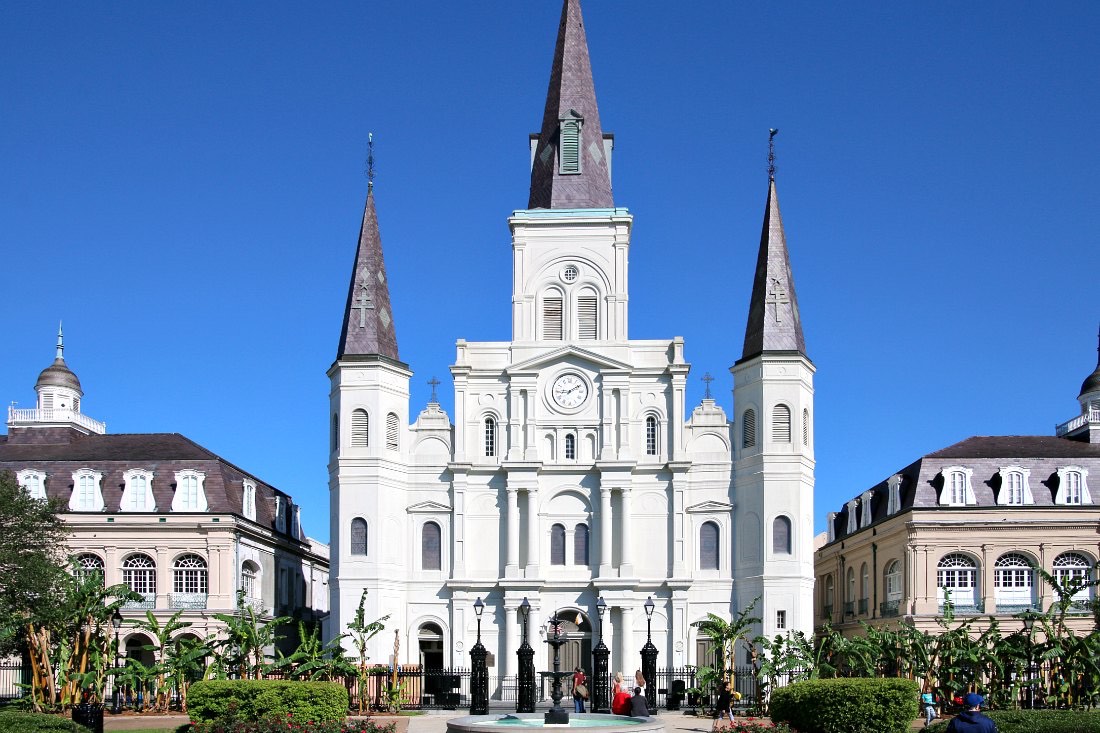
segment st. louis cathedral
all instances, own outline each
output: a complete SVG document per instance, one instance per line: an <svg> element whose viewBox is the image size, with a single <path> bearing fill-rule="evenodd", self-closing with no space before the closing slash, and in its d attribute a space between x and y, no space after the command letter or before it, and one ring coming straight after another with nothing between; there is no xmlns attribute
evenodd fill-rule
<svg viewBox="0 0 1100 733"><path fill-rule="evenodd" d="M760 633L813 632L814 366L807 355L774 178L769 181L742 353L731 353L734 414L729 415L711 399L686 405L687 350L682 338L628 339L628 272L633 214L613 199L610 170L614 138L601 125L579 0L564 1L540 132L531 136L529 203L508 217L513 253L512 336L507 341L457 341L453 366L454 420L434 401L410 419L410 366L402 361L395 329L402 316L391 305L373 192L368 191L336 358L331 367L331 632L342 631L353 617L365 588L367 620L388 614L401 642L398 662L466 666L478 631L473 602L484 600L481 633L498 677L515 675L521 635L520 603L528 599L536 669L549 669L545 644L538 643L547 618L557 611L569 640L562 666L590 668L592 647L601 637L611 650L611 669L635 670L650 623L661 667L708 663L708 643L691 624L712 612L728 618L755 601ZM393 653L393 636L375 636L370 660L384 663ZM644 608L649 597L656 608L649 619ZM600 597L607 606L601 622L597 614Z"/></svg>

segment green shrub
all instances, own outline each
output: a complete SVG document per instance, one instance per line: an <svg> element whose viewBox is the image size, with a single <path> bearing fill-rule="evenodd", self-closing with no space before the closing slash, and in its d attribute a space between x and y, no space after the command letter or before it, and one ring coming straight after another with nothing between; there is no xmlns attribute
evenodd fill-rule
<svg viewBox="0 0 1100 733"><path fill-rule="evenodd" d="M255 721L265 717L285 717L289 715L300 723L315 722L342 721L347 713L349 701L347 692L342 684L330 682L310 682L283 680L209 680L192 683L188 693L188 712L192 721L208 722L219 721Z"/></svg>
<svg viewBox="0 0 1100 733"><path fill-rule="evenodd" d="M798 682L772 691L770 703L771 720L787 722L802 733L906 733L918 714L919 686L914 680L892 678L841 678Z"/></svg>
<svg viewBox="0 0 1100 733"><path fill-rule="evenodd" d="M1042 710L994 710L983 712L996 722L1000 733L1094 733L1100 730L1100 711ZM947 722L941 721L925 729L931 733L942 733L946 730Z"/></svg>
<svg viewBox="0 0 1100 733"><path fill-rule="evenodd" d="M83 726L75 724L69 719L60 715L55 715L25 712L17 712L1 711L0 716L0 731L7 733L90 733L89 729Z"/></svg>
<svg viewBox="0 0 1100 733"><path fill-rule="evenodd" d="M334 721L310 724L297 724L292 716L269 717L254 721L194 723L187 733L395 733L396 725L392 723L381 726L369 720L361 720L345 722Z"/></svg>

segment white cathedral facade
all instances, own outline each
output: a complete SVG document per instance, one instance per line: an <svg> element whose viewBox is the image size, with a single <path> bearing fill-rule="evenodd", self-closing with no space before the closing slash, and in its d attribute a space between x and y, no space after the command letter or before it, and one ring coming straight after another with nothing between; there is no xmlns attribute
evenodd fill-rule
<svg viewBox="0 0 1100 733"><path fill-rule="evenodd" d="M743 352L734 365L734 416L707 398L694 408L685 402L689 367L682 338L628 339L628 271L633 215L613 202L610 178L611 138L601 128L578 0L565 0L541 132L532 138L530 203L509 217L513 248L512 340L457 343L453 376L455 413L452 420L434 401L410 420L409 367L400 360L372 191L368 193L337 358L331 367L331 634L340 633L353 617L365 588L367 620L390 614L387 633L374 637L371 662L390 660L397 630L400 663L466 667L476 637L475 598L484 600L480 634L499 676L515 675L522 632L519 607L525 597L531 605L530 632L537 670L550 669L547 645L540 643L549 616L558 611L570 640L562 668L591 668L591 649L601 637L611 651L611 669L634 671L650 624L660 667L707 663L707 644L690 624L713 612L728 619L756 599L761 633L813 632L813 365L806 354L774 181L769 188ZM608 608L600 623L596 606L601 597ZM643 605L651 597L656 609L648 620Z"/></svg>

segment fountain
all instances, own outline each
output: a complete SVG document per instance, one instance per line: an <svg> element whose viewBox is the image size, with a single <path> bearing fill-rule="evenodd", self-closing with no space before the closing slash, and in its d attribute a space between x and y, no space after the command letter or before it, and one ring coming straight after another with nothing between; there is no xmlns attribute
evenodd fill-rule
<svg viewBox="0 0 1100 733"><path fill-rule="evenodd" d="M564 696L561 680L571 675L573 671L561 671L560 647L568 641L560 637L560 623L556 612L550 621L552 633L546 641L554 650L553 671L545 673L552 678L551 698L553 705L545 714L529 713L487 715L472 715L452 719L447 722L448 733L502 733L506 731L532 731L547 728L599 728L601 733L655 733L665 728L657 719L592 713L570 714L560 704Z"/></svg>

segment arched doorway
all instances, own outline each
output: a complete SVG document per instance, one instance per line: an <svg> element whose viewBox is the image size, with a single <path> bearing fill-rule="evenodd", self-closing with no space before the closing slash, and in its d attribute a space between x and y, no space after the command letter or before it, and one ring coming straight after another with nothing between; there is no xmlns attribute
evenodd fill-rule
<svg viewBox="0 0 1100 733"><path fill-rule="evenodd" d="M562 670L572 670L580 666L590 677L592 673L592 627L587 615L575 609L563 609L558 611L558 617L561 628L559 635L567 641L561 646L560 661Z"/></svg>
<svg viewBox="0 0 1100 733"><path fill-rule="evenodd" d="M136 660L146 667L152 667L155 663L155 654L153 650L145 647L154 645L152 641L146 634L139 633L135 633L125 639L125 653L127 658Z"/></svg>
<svg viewBox="0 0 1100 733"><path fill-rule="evenodd" d="M424 669L443 669L444 662L443 632L439 625L429 622L420 625L418 632L419 662Z"/></svg>

